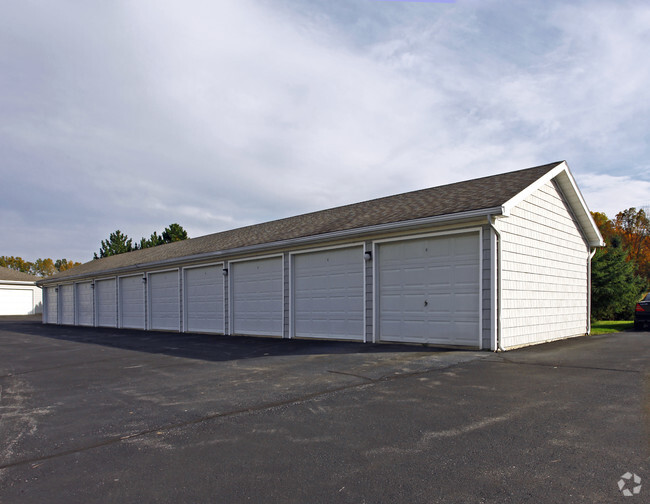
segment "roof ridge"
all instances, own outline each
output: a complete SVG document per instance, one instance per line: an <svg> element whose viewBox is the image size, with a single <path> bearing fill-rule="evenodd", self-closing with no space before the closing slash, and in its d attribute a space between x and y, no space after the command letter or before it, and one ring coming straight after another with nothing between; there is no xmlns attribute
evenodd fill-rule
<svg viewBox="0 0 650 504"><path fill-rule="evenodd" d="M341 205L291 216L277 218L272 220L243 226L213 233L197 237L191 239L193 240L215 235L230 231L234 231L269 224L276 222L318 214L325 212L348 208L371 203L388 200L398 197L404 197L420 193L425 193L432 190L440 190L454 186L462 185L471 182L476 183L485 181L491 179L510 176L516 174L536 170L541 170L545 167L549 171L565 161L558 161L552 163L516 170L509 172L495 174L472 179L468 179L430 187L403 192L385 196L381 196L358 202Z"/></svg>
<svg viewBox="0 0 650 504"><path fill-rule="evenodd" d="M190 239L94 260L54 276L58 279L106 271L121 270L159 262L244 248L320 236L328 236L333 233L413 221L440 216L459 214L500 207L564 161L560 161L543 165L386 196L240 227L209 234Z"/></svg>

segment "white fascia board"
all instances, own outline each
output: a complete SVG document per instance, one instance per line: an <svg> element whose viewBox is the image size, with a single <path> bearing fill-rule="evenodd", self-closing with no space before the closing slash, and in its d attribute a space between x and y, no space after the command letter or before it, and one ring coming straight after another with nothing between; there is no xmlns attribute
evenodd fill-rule
<svg viewBox="0 0 650 504"><path fill-rule="evenodd" d="M36 281L22 281L4 280L0 280L0 285L4 284L19 285L29 286L38 287L40 288L40 286L37 286Z"/></svg>
<svg viewBox="0 0 650 504"><path fill-rule="evenodd" d="M562 190L572 206L573 210L589 240L590 247L601 247L605 246L604 240L594 220L581 192L578 187L572 174L568 168L560 173L556 179Z"/></svg>
<svg viewBox="0 0 650 504"><path fill-rule="evenodd" d="M543 186L554 179L559 184L579 223L588 240L590 247L601 247L605 245L604 241L597 226L594 221L583 197L565 160L532 184L509 200L503 206L503 210L502 215L506 216L510 214L511 210Z"/></svg>
<svg viewBox="0 0 650 504"><path fill-rule="evenodd" d="M115 275L126 276L140 272L145 269L162 267L166 265L207 260L220 260L224 257L249 253L253 254L268 250L296 245L301 245L348 238L357 235L365 235L374 233L404 230L430 225L452 223L456 221L460 222L490 215L496 216L502 213L503 207L489 208L410 220L370 226L278 241L259 244L231 249L220 250L188 256L184 256L147 263L139 263L119 268L108 270L101 270L67 277L63 280L51 279L37 282L43 285L67 282L80 278L90 278Z"/></svg>
<svg viewBox="0 0 650 504"><path fill-rule="evenodd" d="M565 161L563 161L554 168L541 177L502 205L503 211L503 215L508 216L511 210L524 200L534 193L537 190L554 178L560 173L565 170L569 170Z"/></svg>

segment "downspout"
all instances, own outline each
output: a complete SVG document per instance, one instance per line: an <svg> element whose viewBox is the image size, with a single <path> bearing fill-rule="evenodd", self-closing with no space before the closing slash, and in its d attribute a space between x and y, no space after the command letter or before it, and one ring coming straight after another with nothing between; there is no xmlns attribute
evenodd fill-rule
<svg viewBox="0 0 650 504"><path fill-rule="evenodd" d="M587 288L588 286L587 299L588 303L587 310L587 335L591 335L591 304L592 298L591 292L592 288L591 271L592 267L591 266L592 260L597 250L595 247L591 251L588 257L588 283Z"/></svg>
<svg viewBox="0 0 650 504"><path fill-rule="evenodd" d="M496 261L497 269L497 284L496 288L497 292L496 309L497 313L496 318L496 341L497 351L502 352L506 350L502 347L501 328L501 303L502 291L501 287L502 283L501 246L501 235L497 228L495 227L492 215L488 215L488 222L491 228L495 233L497 241Z"/></svg>

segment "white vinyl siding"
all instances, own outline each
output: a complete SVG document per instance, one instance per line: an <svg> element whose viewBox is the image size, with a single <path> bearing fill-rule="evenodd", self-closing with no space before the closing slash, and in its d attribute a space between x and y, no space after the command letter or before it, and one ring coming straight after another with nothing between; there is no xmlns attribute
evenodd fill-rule
<svg viewBox="0 0 650 504"><path fill-rule="evenodd" d="M188 268L184 270L184 290L185 300L184 304L185 314L185 330L191 332L224 333L224 286L223 265L209 265L195 268Z"/></svg>
<svg viewBox="0 0 650 504"><path fill-rule="evenodd" d="M76 302L76 315L77 325L88 326L93 326L93 290L91 281L75 284L76 294L75 298Z"/></svg>
<svg viewBox="0 0 650 504"><path fill-rule="evenodd" d="M179 274L177 269L172 271L152 273L149 274L147 283L149 290L150 328L156 330L165 330L180 331L180 325L179 284Z"/></svg>
<svg viewBox="0 0 650 504"><path fill-rule="evenodd" d="M337 249L297 254L293 256L293 289L292 293L293 305L293 337L349 339L363 341L365 329L364 296L364 269L363 246L350 248Z"/></svg>
<svg viewBox="0 0 650 504"><path fill-rule="evenodd" d="M58 324L58 287L47 287L45 292L46 294L46 304L45 317L48 324Z"/></svg>
<svg viewBox="0 0 650 504"><path fill-rule="evenodd" d="M232 334L255 335L283 336L283 266L281 256L262 259L230 263L232 312Z"/></svg>
<svg viewBox="0 0 650 504"><path fill-rule="evenodd" d="M589 249L561 195L553 184L549 182L536 191L513 209L510 216L496 221L502 236L502 268L501 333L504 348L525 345L585 334L587 330L587 273L587 264Z"/></svg>
<svg viewBox="0 0 650 504"><path fill-rule="evenodd" d="M140 275L119 278L119 308L118 310L120 322L120 327L125 328L144 329L145 315L143 277Z"/></svg>
<svg viewBox="0 0 650 504"><path fill-rule="evenodd" d="M479 233L436 236L418 239L397 241L379 244L377 263L378 295L377 300L379 340L384 341L480 346L480 264Z"/></svg>
<svg viewBox="0 0 650 504"><path fill-rule="evenodd" d="M117 327L116 284L115 278L105 279L95 281L96 311L97 325L103 327Z"/></svg>
<svg viewBox="0 0 650 504"><path fill-rule="evenodd" d="M61 324L70 325L74 325L75 321L74 316L75 309L74 302L74 286L70 284L59 286L59 299L60 321Z"/></svg>

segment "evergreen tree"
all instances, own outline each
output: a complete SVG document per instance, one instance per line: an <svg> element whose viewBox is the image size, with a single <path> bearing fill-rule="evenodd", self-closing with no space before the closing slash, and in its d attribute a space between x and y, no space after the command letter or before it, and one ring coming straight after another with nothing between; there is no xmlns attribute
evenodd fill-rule
<svg viewBox="0 0 650 504"><path fill-rule="evenodd" d="M102 240L100 249L99 256L94 252L94 259L102 258L127 252L134 250L131 239L126 235L122 234L120 230L116 230L113 234L112 232L108 240Z"/></svg>
<svg viewBox="0 0 650 504"><path fill-rule="evenodd" d="M99 255L94 253L94 259L102 258L135 250L140 250L165 244L188 239L188 235L184 228L177 223L173 223L164 229L162 235L158 235L155 230L149 238L141 238L139 243L133 245L132 240L118 230L111 234L108 240L102 240Z"/></svg>
<svg viewBox="0 0 650 504"><path fill-rule="evenodd" d="M163 231L162 236L164 243L169 243L188 239L188 234L183 228L183 227L176 223L172 223Z"/></svg>
<svg viewBox="0 0 650 504"><path fill-rule="evenodd" d="M621 240L618 236L614 236L609 247L597 251L592 260L592 318L599 320L631 320L634 315L634 307L641 294L647 287L647 282L636 274L636 262L628 260L628 254L621 244Z"/></svg>
<svg viewBox="0 0 650 504"><path fill-rule="evenodd" d="M141 238L140 242L136 249L143 249L157 246L165 243L165 242L162 236L158 235L156 231L154 231L149 239Z"/></svg>

